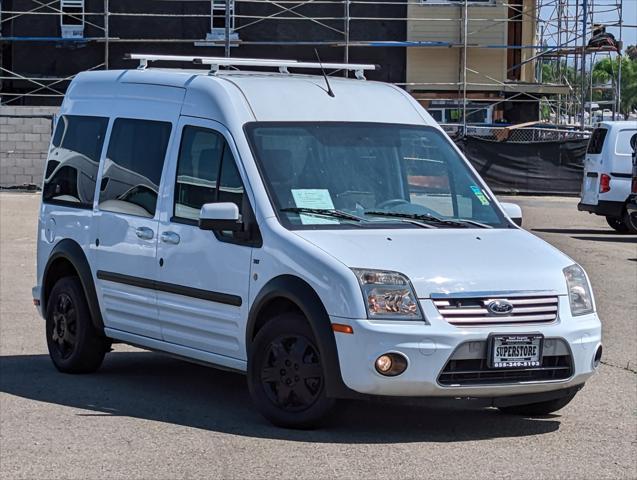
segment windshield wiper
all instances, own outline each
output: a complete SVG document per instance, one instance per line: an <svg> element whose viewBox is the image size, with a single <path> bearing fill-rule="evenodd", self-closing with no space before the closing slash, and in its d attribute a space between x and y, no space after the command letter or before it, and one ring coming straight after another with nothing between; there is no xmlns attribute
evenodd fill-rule
<svg viewBox="0 0 637 480"><path fill-rule="evenodd" d="M476 226L480 228L490 228L488 229L494 228L491 226L483 223L468 219L462 218L457 218L456 221L469 224Z"/></svg>
<svg viewBox="0 0 637 480"><path fill-rule="evenodd" d="M411 213L391 212L371 210L363 212L367 215L381 216L401 218L425 222L432 224L438 224L455 228L468 228L468 224L480 226L486 228L486 226L469 220L458 220L460 221L443 219L430 214L419 214Z"/></svg>
<svg viewBox="0 0 637 480"><path fill-rule="evenodd" d="M286 208L281 208L280 211L283 212L299 213L324 216L337 218L344 219L361 222L366 220L360 217L340 210L334 209L309 208L303 207L288 207Z"/></svg>

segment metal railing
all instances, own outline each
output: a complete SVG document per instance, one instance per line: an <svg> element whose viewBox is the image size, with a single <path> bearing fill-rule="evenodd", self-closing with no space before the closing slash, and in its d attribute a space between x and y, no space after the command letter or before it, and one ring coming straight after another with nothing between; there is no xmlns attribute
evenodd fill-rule
<svg viewBox="0 0 637 480"><path fill-rule="evenodd" d="M525 143L532 143L551 142L573 140L584 140L590 138L590 132L586 131L557 128L553 128L549 126L541 126L520 128L485 126L467 126L464 133L462 124L441 124L444 130L452 137L471 137L494 142Z"/></svg>

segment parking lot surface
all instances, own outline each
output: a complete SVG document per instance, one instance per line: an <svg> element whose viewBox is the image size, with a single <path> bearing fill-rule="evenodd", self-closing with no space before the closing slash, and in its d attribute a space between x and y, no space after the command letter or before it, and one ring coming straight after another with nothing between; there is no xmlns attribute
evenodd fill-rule
<svg viewBox="0 0 637 480"><path fill-rule="evenodd" d="M31 287L34 283L38 195L2 192L0 202L0 479L220 478L421 478L470 479L637 478L637 236L613 234L603 219L577 211L575 198L539 197L509 197L523 207L525 228L562 250L584 266L591 278L604 331L604 364L570 405L553 415L536 420L500 414L497 410L462 410L396 406L362 402L343 402L328 427L313 431L290 431L272 427L253 409L242 375L210 369L118 344L98 373L71 377L57 372L47 357L43 323L31 303Z"/></svg>

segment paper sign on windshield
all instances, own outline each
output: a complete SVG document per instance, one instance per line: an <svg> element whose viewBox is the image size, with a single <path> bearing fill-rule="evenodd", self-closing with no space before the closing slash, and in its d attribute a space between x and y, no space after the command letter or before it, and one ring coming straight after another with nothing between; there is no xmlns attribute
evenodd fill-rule
<svg viewBox="0 0 637 480"><path fill-rule="evenodd" d="M296 206L300 208L333 209L335 208L328 189L292 189L292 193ZM300 219L303 224L337 224L338 220L307 214L301 214Z"/></svg>

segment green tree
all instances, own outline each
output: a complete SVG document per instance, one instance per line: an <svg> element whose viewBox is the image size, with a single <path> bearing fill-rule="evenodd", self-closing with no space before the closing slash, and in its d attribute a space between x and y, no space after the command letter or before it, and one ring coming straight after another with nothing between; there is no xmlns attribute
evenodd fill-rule
<svg viewBox="0 0 637 480"><path fill-rule="evenodd" d="M593 70L593 78L596 83L606 83L610 82L614 90L616 90L617 85L620 57L622 70L621 75L621 83L620 87L621 91L620 113L627 119L630 112L634 111L637 107L637 60L634 60L627 56L612 58L605 58L595 63Z"/></svg>

